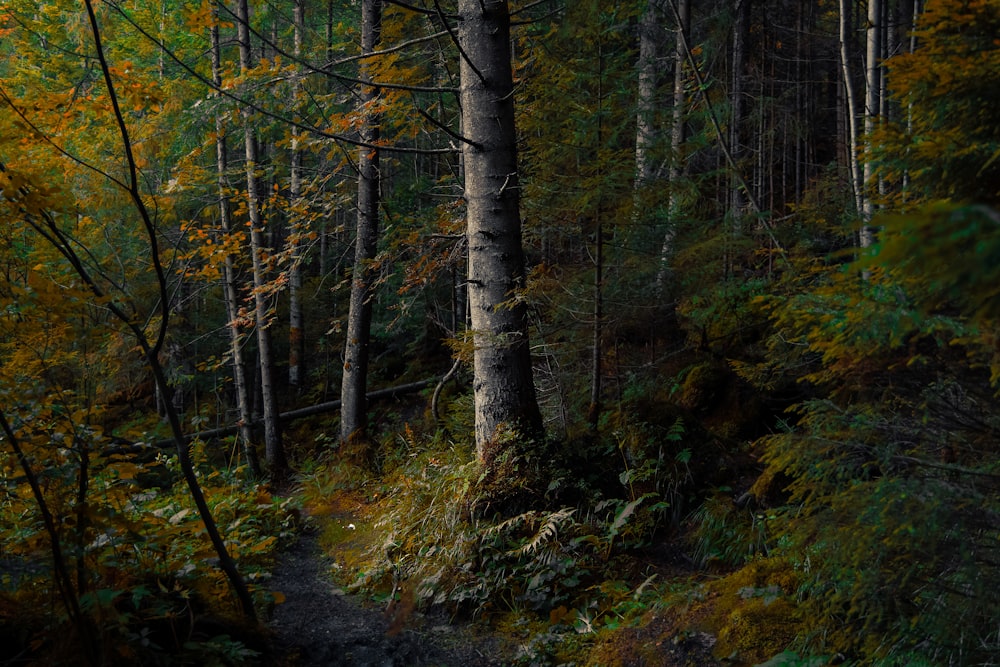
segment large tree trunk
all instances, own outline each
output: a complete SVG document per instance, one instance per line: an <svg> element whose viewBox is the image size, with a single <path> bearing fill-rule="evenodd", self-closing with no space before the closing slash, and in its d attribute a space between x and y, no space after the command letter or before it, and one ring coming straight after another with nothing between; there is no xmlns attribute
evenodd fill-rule
<svg viewBox="0 0 1000 667"><path fill-rule="evenodd" d="M276 391L273 382L273 357L270 338L268 305L263 290L266 282L263 255L263 223L260 212L260 201L256 171L258 163L256 139L248 108L243 108L247 187L247 198L254 286L255 324L258 347L262 412L265 435L265 457L272 481L283 482L287 474L287 463L281 438ZM238 35L241 72L245 73L252 68L249 31L249 13L247 0L238 0Z"/></svg>
<svg viewBox="0 0 1000 667"><path fill-rule="evenodd" d="M458 0L461 87L460 100L463 113L465 188L469 266L468 294L474 345L474 392L477 457L484 462L497 453L490 447L504 428L518 429L530 435L542 433L542 424L533 383L526 308L516 292L524 286L525 266L522 246L510 40L510 18L507 0Z"/></svg>
<svg viewBox="0 0 1000 667"><path fill-rule="evenodd" d="M238 413L238 430L241 448L253 477L260 477L260 466L252 438L252 417L246 375L246 369L242 351L242 342L238 324L239 300L235 263L232 255L227 254L224 261L224 297L228 323L230 350L233 373L233 385ZM218 186L220 225L223 234L229 236L232 232L226 179L227 165L227 152L224 122L221 115L215 117L216 139L217 182ZM211 53L213 82L221 88L221 50L218 23L218 2L213 7L214 20L211 30Z"/></svg>
<svg viewBox="0 0 1000 667"><path fill-rule="evenodd" d="M341 439L367 439L366 395L374 277L372 267L377 250L380 192L379 151L369 146L379 139L380 121L378 113L373 110L379 94L379 89L366 85L361 90L362 112L365 118L361 132L361 140L370 145L359 148L358 165L358 209L355 254L342 380ZM381 29L381 0L362 0L362 54L373 53L379 41ZM363 61L360 78L367 83L372 81L369 61Z"/></svg>

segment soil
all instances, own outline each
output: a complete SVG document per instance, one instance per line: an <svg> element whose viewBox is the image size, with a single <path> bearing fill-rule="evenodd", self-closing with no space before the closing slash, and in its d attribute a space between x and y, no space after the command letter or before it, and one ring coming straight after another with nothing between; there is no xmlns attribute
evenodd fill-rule
<svg viewBox="0 0 1000 667"><path fill-rule="evenodd" d="M439 624L413 613L402 629L400 623L341 590L328 575L334 562L320 552L315 531L302 533L298 540L280 556L268 587L283 594L285 601L275 606L269 624L272 633L272 664L288 667L491 667L503 664L504 647L494 638L475 635L470 628L449 623L445 618Z"/></svg>

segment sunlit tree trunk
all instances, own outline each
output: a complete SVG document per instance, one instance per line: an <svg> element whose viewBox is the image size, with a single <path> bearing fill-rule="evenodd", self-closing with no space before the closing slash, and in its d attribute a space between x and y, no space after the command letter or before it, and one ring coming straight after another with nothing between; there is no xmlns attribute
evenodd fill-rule
<svg viewBox="0 0 1000 667"><path fill-rule="evenodd" d="M289 383L294 390L300 391L304 382L303 373L303 365L305 354L304 320L301 298L303 267L303 246L301 239L304 231L301 217L302 163L303 156L300 147L300 135L297 128L293 128L291 137L290 192L291 209L289 288ZM304 0L295 0L293 11L294 42L293 52L297 62L302 53L302 36L304 29ZM292 109L297 110L302 84L299 70L293 74L292 87Z"/></svg>
<svg viewBox="0 0 1000 667"><path fill-rule="evenodd" d="M260 211L257 170L258 162L256 140L249 109L243 108L247 187L247 205L250 228L251 254L253 271L255 327L258 346L261 399L265 436L265 457L270 477L275 481L282 482L287 474L287 463L281 438L276 390L273 381L273 358L269 326L269 310L264 291L266 285L263 241L264 225ZM249 12L247 0L238 0L238 35L241 71L245 74L252 68L249 23Z"/></svg>
<svg viewBox="0 0 1000 667"><path fill-rule="evenodd" d="M237 273L233 256L227 253L223 265L224 297L228 323L231 363L233 371L233 386L237 407L240 444L252 476L260 476L260 467L252 437L252 417L246 377L246 370L242 349L242 339L239 329L239 296L237 288ZM220 114L215 116L217 181L219 198L219 211L221 232L227 237L232 233L226 178L228 168L226 138L224 121ZM218 2L213 7L213 25L211 29L211 54L213 83L221 87L221 51L218 21Z"/></svg>
<svg viewBox="0 0 1000 667"><path fill-rule="evenodd" d="M374 277L372 267L377 251L380 193L379 151L370 146L380 138L380 116L373 108L379 96L378 88L363 85L360 98L364 118L360 139L368 145L360 147L358 158L358 184L356 244L344 358L341 398L341 439L367 439L366 395ZM381 0L362 0L362 55L374 52L379 41L381 29ZM361 79L366 82L372 81L370 60L362 62Z"/></svg>
<svg viewBox="0 0 1000 667"><path fill-rule="evenodd" d="M525 269L522 245L510 39L510 18L507 0L458 0L461 96L460 100L463 114L465 189L469 267L468 293L474 348L474 392L477 457L485 462L497 453L491 446L505 426L536 435L543 429L533 383L526 308L516 292L524 286Z"/></svg>

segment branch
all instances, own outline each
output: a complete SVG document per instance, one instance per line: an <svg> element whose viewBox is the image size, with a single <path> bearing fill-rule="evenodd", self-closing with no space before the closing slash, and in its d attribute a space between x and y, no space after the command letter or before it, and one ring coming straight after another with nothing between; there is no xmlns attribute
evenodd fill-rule
<svg viewBox="0 0 1000 667"><path fill-rule="evenodd" d="M475 65L468 56L463 48L457 35L456 36L448 23L447 17L444 14L440 6L439 0L434 0L435 7L437 11L437 15L441 20L445 29L449 35L459 52L460 56L469 66L475 73L482 83L486 85L486 78Z"/></svg>
<svg viewBox="0 0 1000 667"><path fill-rule="evenodd" d="M688 63L693 71L698 89L709 113L709 118L716 133L719 146L723 153L726 160L754 211L767 229L768 235L787 263L789 269L794 271L794 267L787 259L787 254L783 246L775 236L773 224L762 215L762 210L736 163L726 140L712 102L708 94L706 84L697 63L684 30L678 30L678 35L681 41ZM678 25L683 24L675 0L670 0L669 6Z"/></svg>
<svg viewBox="0 0 1000 667"><path fill-rule="evenodd" d="M455 148L424 149L387 145L377 145L351 138L345 135L328 132L314 126L302 123L268 110L227 90L208 79L182 60L172 51L138 24L122 9L110 0L101 0L108 6L117 12L134 28L155 45L168 57L198 81L213 91L245 108L304 132L341 143L389 152L427 154L450 154L456 152Z"/></svg>

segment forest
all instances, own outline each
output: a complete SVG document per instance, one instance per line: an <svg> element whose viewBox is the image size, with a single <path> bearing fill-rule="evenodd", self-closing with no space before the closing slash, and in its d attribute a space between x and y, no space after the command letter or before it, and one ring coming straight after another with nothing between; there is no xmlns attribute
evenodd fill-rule
<svg viewBox="0 0 1000 667"><path fill-rule="evenodd" d="M557 665L1000 666L1000 40L999 0L0 0L0 665ZM280 619L325 585L385 624L372 642L409 641L419 653L368 662L328 643L325 658ZM342 618L314 600L310 618L337 636ZM306 567L318 570L313 583L288 583Z"/></svg>

